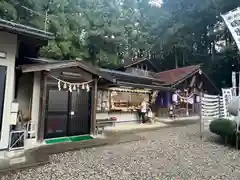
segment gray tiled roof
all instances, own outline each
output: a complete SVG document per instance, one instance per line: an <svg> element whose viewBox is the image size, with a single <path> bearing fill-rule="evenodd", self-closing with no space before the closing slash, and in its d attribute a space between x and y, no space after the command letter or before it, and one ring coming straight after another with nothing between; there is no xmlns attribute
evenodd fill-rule
<svg viewBox="0 0 240 180"><path fill-rule="evenodd" d="M9 21L5 21L7 20L0 19L0 31L6 31L14 34L18 34L28 36L33 36L34 38L46 40L54 39L54 34L49 32L38 29L31 27L16 23Z"/></svg>

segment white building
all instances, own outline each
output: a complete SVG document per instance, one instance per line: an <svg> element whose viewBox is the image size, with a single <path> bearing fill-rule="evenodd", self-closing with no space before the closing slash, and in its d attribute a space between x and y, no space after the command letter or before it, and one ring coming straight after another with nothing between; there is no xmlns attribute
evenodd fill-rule
<svg viewBox="0 0 240 180"><path fill-rule="evenodd" d="M18 107L21 108L24 118L34 120L38 120L40 91L40 75L38 72L30 74L24 75L19 71L17 67L23 64L27 63L25 57L37 57L40 47L47 45L48 41L49 40L54 38L53 34L33 28L0 19L0 151L3 152L3 150L9 149L10 137L10 132L14 127L16 123L16 119L17 111ZM32 112L28 112L30 108Z"/></svg>

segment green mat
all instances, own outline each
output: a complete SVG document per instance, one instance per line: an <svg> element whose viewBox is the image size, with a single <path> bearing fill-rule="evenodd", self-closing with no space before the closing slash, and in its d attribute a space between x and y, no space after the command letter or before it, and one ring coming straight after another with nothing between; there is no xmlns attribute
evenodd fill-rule
<svg viewBox="0 0 240 180"><path fill-rule="evenodd" d="M70 142L70 139L67 137L63 137L61 138L57 138L49 139L45 140L46 144L52 144L59 143Z"/></svg>
<svg viewBox="0 0 240 180"><path fill-rule="evenodd" d="M73 142L77 142L85 140L90 140L94 138L91 136L73 136L68 138Z"/></svg>
<svg viewBox="0 0 240 180"><path fill-rule="evenodd" d="M88 140L95 139L91 136L72 136L70 137L65 137L57 138L49 139L45 140L46 144L54 144L58 143L71 142L76 142Z"/></svg>

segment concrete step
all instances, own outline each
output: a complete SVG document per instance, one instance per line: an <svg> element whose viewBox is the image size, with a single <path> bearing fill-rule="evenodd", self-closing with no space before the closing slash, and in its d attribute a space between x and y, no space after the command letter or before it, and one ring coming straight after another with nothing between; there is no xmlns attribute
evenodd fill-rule
<svg viewBox="0 0 240 180"><path fill-rule="evenodd" d="M19 155L18 155L11 157L6 157L2 159L0 159L0 173L1 175L5 173L5 172L18 170L32 167L42 165L49 163L49 157L47 154L36 152L38 151L30 150L32 151L27 150L25 151Z"/></svg>
<svg viewBox="0 0 240 180"><path fill-rule="evenodd" d="M200 123L200 118L197 116L193 116L195 117L187 117L171 118L157 118L157 116L155 120L158 122L160 122L170 125L188 125L193 124Z"/></svg>
<svg viewBox="0 0 240 180"><path fill-rule="evenodd" d="M117 136L110 137L106 137L96 138L91 140L76 142L70 142L47 145L44 145L30 149L24 151L24 152L11 157L7 157L3 159L0 159L0 173L1 175L9 171L14 171L16 170L28 168L45 164L49 163L49 155L54 154L61 153L69 151L74 151L82 149L95 147L99 146L110 145L135 141L144 140L144 137L138 135L133 134L129 135L124 135L116 137Z"/></svg>
<svg viewBox="0 0 240 180"><path fill-rule="evenodd" d="M149 124L131 124L121 125L114 127L109 127L105 128L104 133L105 136L108 137L116 137L120 136L136 134L141 132L145 132L158 130L162 128L168 127L169 126L163 123L157 122L159 123Z"/></svg>
<svg viewBox="0 0 240 180"><path fill-rule="evenodd" d="M35 149L37 150L34 151L41 153L51 155L51 154L55 154L82 149L95 147L109 145L114 144L127 142L136 141L143 139L141 136L133 135L126 137L113 137L97 138L90 140L83 141L77 142L69 142L61 143L46 145L41 146Z"/></svg>

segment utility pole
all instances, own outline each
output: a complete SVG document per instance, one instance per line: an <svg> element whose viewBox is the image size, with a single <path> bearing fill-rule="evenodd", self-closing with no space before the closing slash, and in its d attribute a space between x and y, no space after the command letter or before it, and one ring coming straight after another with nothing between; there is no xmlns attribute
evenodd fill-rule
<svg viewBox="0 0 240 180"><path fill-rule="evenodd" d="M47 9L45 13L45 17L44 26L44 31L46 32L48 28L47 24L48 20L48 13L49 9Z"/></svg>
<svg viewBox="0 0 240 180"><path fill-rule="evenodd" d="M48 29L48 22L47 24L48 20L48 14L49 10L48 8L45 12L45 15L42 14L31 9L27 7L22 5L22 9L23 8L32 13L39 16L44 16L45 17L44 20L44 31L46 32Z"/></svg>

